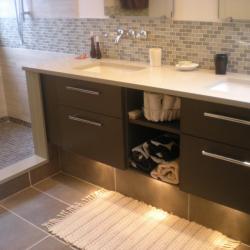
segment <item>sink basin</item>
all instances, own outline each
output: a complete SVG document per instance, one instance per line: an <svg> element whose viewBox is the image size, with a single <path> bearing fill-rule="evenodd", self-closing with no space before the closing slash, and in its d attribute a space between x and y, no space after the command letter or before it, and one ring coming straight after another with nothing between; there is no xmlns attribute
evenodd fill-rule
<svg viewBox="0 0 250 250"><path fill-rule="evenodd" d="M221 81L215 84L211 87L210 88L211 91L214 91L226 93L233 93L237 95L237 94L241 94L247 91L248 93L250 86L250 81L248 80L236 79L232 78L228 78L228 79Z"/></svg>
<svg viewBox="0 0 250 250"><path fill-rule="evenodd" d="M101 74L103 73L107 74L111 73L112 74L114 73L118 74L129 73L139 71L145 69L145 67L133 65L119 64L103 62L99 62L101 63L95 63L88 65L75 67L74 69L92 73L97 73Z"/></svg>

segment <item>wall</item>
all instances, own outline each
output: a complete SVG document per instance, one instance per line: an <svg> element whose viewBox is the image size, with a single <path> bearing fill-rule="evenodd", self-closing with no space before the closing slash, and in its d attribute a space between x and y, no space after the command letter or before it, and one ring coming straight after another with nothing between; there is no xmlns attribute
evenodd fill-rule
<svg viewBox="0 0 250 250"><path fill-rule="evenodd" d="M176 0L174 23L164 18L139 18L131 17L104 19L81 19L69 18L79 15L83 17L93 12L89 10L95 9L94 15L104 16L100 9L96 8L102 6L103 1L98 5L96 0L90 2L86 0L61 0L59 5L57 0L39 0L33 1L33 13L36 18L26 20L24 27L24 37L25 43L21 47L17 32L16 21L13 17L13 0L0 0L0 46L7 47L77 54L89 53L89 40L90 32L100 35L102 50L104 57L123 59L135 61L148 61L148 48L153 47L161 47L163 51L163 63L174 65L180 60L191 60L199 63L202 68L214 69L214 54L219 53L229 53L229 71L250 74L250 23L244 22L227 23L213 22L217 20L217 0ZM24 55L18 57L18 61L12 60L13 65L2 65L9 114L29 122L29 115L25 81L24 75L20 68L27 52L23 51ZM117 46L114 42L117 27L127 29L132 28L138 31L143 28L148 31L148 40L135 40L124 38ZM66 16L67 18L51 18L55 11L57 17ZM76 13L76 5L80 4L80 12ZM189 20L201 20L206 22L194 21ZM103 37L106 32L108 37ZM60 8L56 8L55 2Z"/></svg>
<svg viewBox="0 0 250 250"><path fill-rule="evenodd" d="M19 48L14 48L2 47L0 50L0 59L1 57L0 66L2 68L3 76L3 80L5 92L6 101L7 105L8 116L23 120L23 121L30 122L30 116L28 98L26 82L25 74L23 70L22 71L22 66L27 63L30 64L34 64L46 62L47 58L51 58L51 53L53 56L53 58L64 56L59 53L37 51Z"/></svg>
<svg viewBox="0 0 250 250"><path fill-rule="evenodd" d="M218 20L218 0L175 0L175 20L196 21L208 21L217 22Z"/></svg>

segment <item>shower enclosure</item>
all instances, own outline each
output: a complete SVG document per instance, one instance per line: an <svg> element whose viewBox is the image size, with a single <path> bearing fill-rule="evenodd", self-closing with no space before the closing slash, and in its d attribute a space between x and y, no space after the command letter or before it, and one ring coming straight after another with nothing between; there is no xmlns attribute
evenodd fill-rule
<svg viewBox="0 0 250 250"><path fill-rule="evenodd" d="M12 174L17 174L18 171L24 170L21 165L25 167L27 159L30 159L34 154L34 149L28 102L28 96L26 86L26 81L21 66L21 62L17 62L12 53L9 53L9 48L2 48L0 52L0 183L3 177L11 177ZM4 0L0 7L4 7L11 13L15 13L16 25L16 31L19 36L20 41L20 45L24 45L23 30L23 25L25 21L26 15L30 14L30 12L25 10L27 7L27 0ZM13 18L6 18L7 21L12 22ZM10 65L10 61L16 62Z"/></svg>

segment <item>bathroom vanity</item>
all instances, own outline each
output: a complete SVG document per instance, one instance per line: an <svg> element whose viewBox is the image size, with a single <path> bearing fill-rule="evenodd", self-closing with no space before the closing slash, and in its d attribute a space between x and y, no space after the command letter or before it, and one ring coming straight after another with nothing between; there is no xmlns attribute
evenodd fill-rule
<svg viewBox="0 0 250 250"><path fill-rule="evenodd" d="M179 188L183 191L211 200L250 214L250 139L250 86L247 82L247 76L241 76L241 80L234 80L225 76L216 76L212 71L176 72L173 67L151 68L145 65L133 65L127 63L124 67L122 62L104 61L100 64L90 61L80 65L64 64L56 63L41 66L25 67L30 90L36 85L41 87L39 91L42 95L47 136L50 143L56 144L64 149L126 171L129 166L130 151L135 146L162 133L168 132L179 136L181 142L180 165L180 181ZM143 118L130 121L127 115L129 111L143 107L143 91L149 91L179 96L182 100L181 115L181 121L158 123L149 122Z"/></svg>

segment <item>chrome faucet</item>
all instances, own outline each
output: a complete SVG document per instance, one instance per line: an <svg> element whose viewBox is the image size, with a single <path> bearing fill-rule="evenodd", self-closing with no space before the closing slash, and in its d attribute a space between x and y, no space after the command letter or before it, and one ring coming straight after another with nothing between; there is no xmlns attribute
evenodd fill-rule
<svg viewBox="0 0 250 250"><path fill-rule="evenodd" d="M123 36L124 34L124 30L122 29L117 29L117 35L115 39L115 44L118 44Z"/></svg>

